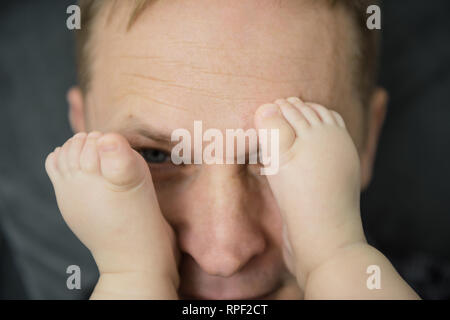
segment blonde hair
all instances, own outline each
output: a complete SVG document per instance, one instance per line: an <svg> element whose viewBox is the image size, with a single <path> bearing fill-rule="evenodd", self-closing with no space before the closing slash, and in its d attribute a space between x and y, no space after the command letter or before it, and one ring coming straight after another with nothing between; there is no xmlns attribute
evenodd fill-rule
<svg viewBox="0 0 450 320"><path fill-rule="evenodd" d="M361 96L363 105L367 104L369 98L375 87L377 78L380 32L376 30L369 30L366 25L366 21L367 17L366 10L369 5L375 4L379 5L380 0L323 0L332 6L337 6L341 5L345 7L351 16L358 31L359 47L359 58L356 62L358 71L356 85ZM90 54L90 40L95 19L108 0L79 0L79 4L82 12L82 28L76 31L76 56L78 81L83 93L88 92L90 83L90 74L89 65L92 60ZM131 14L126 28L129 29L149 4L155 0L134 0Z"/></svg>

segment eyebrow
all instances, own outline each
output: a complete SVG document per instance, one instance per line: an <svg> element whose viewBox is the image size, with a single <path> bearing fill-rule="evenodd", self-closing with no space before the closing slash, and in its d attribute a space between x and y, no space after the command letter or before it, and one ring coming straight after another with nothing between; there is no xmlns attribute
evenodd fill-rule
<svg viewBox="0 0 450 320"><path fill-rule="evenodd" d="M161 131L150 125L134 117L129 123L128 122L126 127L122 129L124 133L128 133L137 134L153 141L161 143L169 144L173 144L171 140L171 133L167 131L168 132Z"/></svg>
<svg viewBox="0 0 450 320"><path fill-rule="evenodd" d="M172 136L155 130L152 128L144 129L146 128L141 128L135 131L137 132L137 133L149 139L153 140L157 142L165 143L169 143L172 144L171 137Z"/></svg>

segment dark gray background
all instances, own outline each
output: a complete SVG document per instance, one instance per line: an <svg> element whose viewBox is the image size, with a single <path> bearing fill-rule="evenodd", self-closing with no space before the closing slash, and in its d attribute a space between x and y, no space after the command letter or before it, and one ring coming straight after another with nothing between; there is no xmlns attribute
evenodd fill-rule
<svg viewBox="0 0 450 320"><path fill-rule="evenodd" d="M67 119L66 90L75 83L74 60L72 34L65 28L66 8L75 1L61 0L1 0L0 6L0 228L0 298L61 299L87 298L97 276L97 270L88 252L70 232L59 215L50 183L44 171L44 158L56 146L62 144L71 134ZM436 299L450 298L450 173L450 2L446 0L387 0L384 5L383 16L384 39L380 82L389 90L391 97L386 125L381 138L373 183L362 199L363 218L369 241L386 254L401 273L423 298ZM69 291L66 287L66 267L71 264L80 265L82 272L82 291Z"/></svg>

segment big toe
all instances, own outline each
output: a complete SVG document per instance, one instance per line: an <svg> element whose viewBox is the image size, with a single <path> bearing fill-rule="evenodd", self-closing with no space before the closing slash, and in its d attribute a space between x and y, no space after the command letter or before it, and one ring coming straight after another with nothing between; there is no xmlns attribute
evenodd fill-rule
<svg viewBox="0 0 450 320"><path fill-rule="evenodd" d="M104 178L112 184L122 188L132 188L143 182L149 170L147 165L144 160L140 157L138 153L131 148L127 140L119 134L109 133L101 137L97 142L100 159L101 171Z"/></svg>
<svg viewBox="0 0 450 320"><path fill-rule="evenodd" d="M279 106L276 104L266 104L259 107L256 112L255 117L255 125L258 130L265 129L269 132L273 129L278 129L279 142L278 140L280 154L283 154L290 149L295 141L296 137L295 132L292 127L287 121L284 117L281 111Z"/></svg>

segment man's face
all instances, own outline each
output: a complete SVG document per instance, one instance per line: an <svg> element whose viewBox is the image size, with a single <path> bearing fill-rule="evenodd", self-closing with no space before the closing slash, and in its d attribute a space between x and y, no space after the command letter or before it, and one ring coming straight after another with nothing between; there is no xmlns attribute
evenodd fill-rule
<svg viewBox="0 0 450 320"><path fill-rule="evenodd" d="M148 159L162 212L175 231L182 256L180 265L181 295L185 297L231 299L258 298L269 294L269 298L298 298L303 294L285 267L282 255L282 221L275 201L265 177L261 176L256 165L197 165L175 166L170 161L171 131L184 127L193 133L193 120L202 120L204 130L215 127L225 133L226 129L253 128L253 115L258 106L282 97L299 96L305 100L320 103L342 114L357 145L362 146L362 110L358 104L351 76L353 67L350 62L353 46L352 26L345 12L329 8L320 1L273 1L267 0L231 1L157 1L141 15L127 33L126 26L131 9L123 1L111 13L107 10L99 16L93 40L92 86L86 101L87 130L114 131L122 133L135 149L156 149Z"/></svg>

